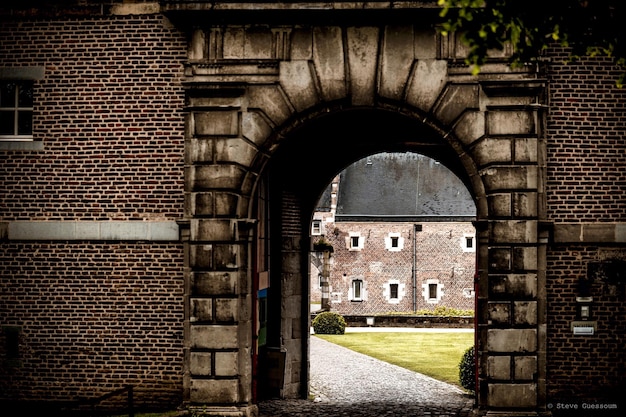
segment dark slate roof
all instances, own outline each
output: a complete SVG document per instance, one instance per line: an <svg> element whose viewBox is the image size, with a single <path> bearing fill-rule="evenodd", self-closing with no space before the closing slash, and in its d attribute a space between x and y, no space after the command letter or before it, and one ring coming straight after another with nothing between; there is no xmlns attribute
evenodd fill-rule
<svg viewBox="0 0 626 417"><path fill-rule="evenodd" d="M413 153L384 153L371 156L358 161L341 172L336 217L349 216L391 216L436 217L475 216L476 211L474 202L468 190L459 178L443 165L428 157Z"/></svg>

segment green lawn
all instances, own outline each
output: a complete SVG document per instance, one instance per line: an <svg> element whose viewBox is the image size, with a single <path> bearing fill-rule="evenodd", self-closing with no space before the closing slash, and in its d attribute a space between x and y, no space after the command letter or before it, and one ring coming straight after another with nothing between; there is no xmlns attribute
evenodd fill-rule
<svg viewBox="0 0 626 417"><path fill-rule="evenodd" d="M347 333L343 335L314 335L317 337L386 362L429 376L436 379L460 386L458 365L465 350L474 344L474 333L456 333L443 331L439 333L382 333Z"/></svg>

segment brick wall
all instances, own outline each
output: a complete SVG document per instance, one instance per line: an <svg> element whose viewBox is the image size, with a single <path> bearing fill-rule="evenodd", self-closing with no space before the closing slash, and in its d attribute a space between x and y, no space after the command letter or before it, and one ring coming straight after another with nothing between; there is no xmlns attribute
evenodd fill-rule
<svg viewBox="0 0 626 417"><path fill-rule="evenodd" d="M607 59L582 59L572 64L564 64L564 51L552 50L548 76L550 87L550 107L546 132L548 157L547 186L548 218L556 223L599 222L624 222L626 218L626 141L623 136L626 129L626 89L618 89L615 85L619 71ZM594 282L591 291L593 301L592 310L598 326L595 336L574 336L570 324L576 319L576 297L580 296L579 281L586 278L588 263L610 259L626 259L626 251L622 245L603 244L578 246L553 245L548 248L547 281L548 315L548 349L547 363L549 401L561 400L578 402L587 399L616 398L626 385L625 352L626 310L622 288L615 292L600 282Z"/></svg>
<svg viewBox="0 0 626 417"><path fill-rule="evenodd" d="M70 400L95 397L129 385L135 386L137 406L178 405L182 399L183 339L183 265L182 244L128 243L107 243L95 242L57 243L3 243L0 247L0 274L2 278L3 303L0 309L0 347L0 385L1 399ZM19 356L17 361L7 357L6 344L7 330L12 327L19 329Z"/></svg>
<svg viewBox="0 0 626 417"><path fill-rule="evenodd" d="M182 112L184 96L180 82L186 45L184 39L162 16L130 16L41 21L37 20L3 21L0 27L0 65L6 67L45 66L44 79L35 83L35 99L33 131L35 141L43 141L44 151L0 151L0 175L3 179L0 200L3 220L28 220L73 219L86 220L179 218L182 212L183 192L184 119Z"/></svg>
<svg viewBox="0 0 626 417"><path fill-rule="evenodd" d="M171 221L183 218L184 182L184 92L180 83L186 51L186 39L161 15L112 16L92 14L108 8L74 9L74 17L53 13L47 19L3 17L0 26L0 67L44 66L44 78L35 82L33 135L40 148L17 150L0 149L0 221L68 220L85 221ZM137 406L172 407L182 402L184 293L182 243L158 242L51 241L47 243L0 241L0 266L3 300L0 310L0 382L0 399L70 400L104 394L130 384L134 386ZM7 359L6 338L19 333L19 361Z"/></svg>
<svg viewBox="0 0 626 417"><path fill-rule="evenodd" d="M413 287L412 280L413 258L413 238L416 238L416 275L417 287L416 310L426 309L431 310L438 306L442 306L460 309L474 309L474 295L465 295L464 290L473 290L473 280L475 269L475 252L463 252L462 241L465 235L474 235L474 227L469 223L421 223L422 229L414 235L413 223L388 223L343 222L326 225L326 238L334 249L330 274L331 309L342 314L371 314L393 312L413 312ZM363 279L367 298L360 302L350 301L350 287L353 279ZM431 280L439 284L442 295L438 301L428 302L424 296L425 287ZM403 239L401 251L391 251L387 249L385 239L389 237L390 233L399 235ZM363 248L358 251L348 250L346 241L351 233L358 233L363 240ZM390 302L387 286L390 282L400 283L398 302Z"/></svg>
<svg viewBox="0 0 626 417"><path fill-rule="evenodd" d="M623 136L626 129L626 88L617 88L615 83L620 72L608 59L584 59L568 65L562 64L566 57L558 51L553 51L548 75L550 96L547 129L548 168L547 173L547 198L548 218L558 222L613 222L626 220L626 199L623 194L626 183L626 141Z"/></svg>

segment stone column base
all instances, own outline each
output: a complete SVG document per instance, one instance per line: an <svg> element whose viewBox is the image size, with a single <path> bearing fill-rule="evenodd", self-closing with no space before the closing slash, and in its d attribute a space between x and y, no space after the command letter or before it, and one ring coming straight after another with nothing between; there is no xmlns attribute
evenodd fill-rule
<svg viewBox="0 0 626 417"><path fill-rule="evenodd" d="M194 416L233 417L258 417L259 414L257 405L250 405L246 406L189 406L188 411Z"/></svg>

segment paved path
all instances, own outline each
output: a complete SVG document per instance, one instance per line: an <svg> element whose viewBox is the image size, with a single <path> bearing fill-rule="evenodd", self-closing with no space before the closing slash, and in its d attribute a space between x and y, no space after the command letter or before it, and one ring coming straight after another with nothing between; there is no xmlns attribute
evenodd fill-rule
<svg viewBox="0 0 626 417"><path fill-rule="evenodd" d="M310 380L311 394L315 400L275 400L259 403L260 417L331 417L338 416L361 417L401 416L412 417L464 417L470 415L474 399L455 386L438 381L431 378L375 359L311 336L310 351Z"/></svg>

